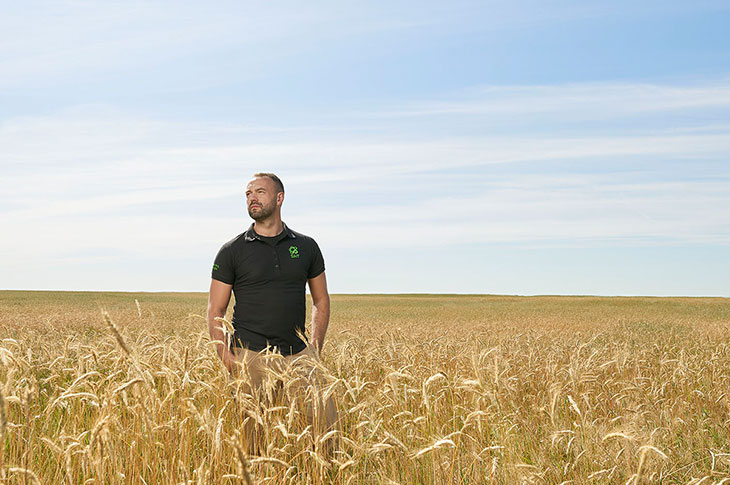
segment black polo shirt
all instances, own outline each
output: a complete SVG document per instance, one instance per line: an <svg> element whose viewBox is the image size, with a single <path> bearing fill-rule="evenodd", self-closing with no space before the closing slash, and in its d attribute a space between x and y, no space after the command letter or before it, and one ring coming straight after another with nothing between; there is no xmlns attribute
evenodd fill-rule
<svg viewBox="0 0 730 485"><path fill-rule="evenodd" d="M306 303L305 287L307 280L320 275L325 269L322 254L314 239L291 230L285 225L282 233L274 237L265 237L255 233L253 223L246 231L222 246L215 259L212 272L212 278L233 286L235 301L233 320L234 333L234 344L255 351L263 350L269 345L277 348L284 356L302 351L307 344L297 336L297 330L305 333Z"/></svg>

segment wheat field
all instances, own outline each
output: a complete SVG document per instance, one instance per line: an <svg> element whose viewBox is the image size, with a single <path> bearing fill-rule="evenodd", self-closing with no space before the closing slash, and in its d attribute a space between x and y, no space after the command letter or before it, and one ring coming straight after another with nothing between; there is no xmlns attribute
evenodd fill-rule
<svg viewBox="0 0 730 485"><path fill-rule="evenodd" d="M280 391L255 400L238 379L228 378L209 341L205 322L206 294L196 293L97 293L1 291L0 308L0 483L85 484L292 483L393 484L730 483L730 300L717 298L623 298L401 295L333 295L332 318L321 364L318 397L333 396L339 415L337 427L329 431L310 426L304 416L307 397ZM254 425L257 452L243 428Z"/></svg>

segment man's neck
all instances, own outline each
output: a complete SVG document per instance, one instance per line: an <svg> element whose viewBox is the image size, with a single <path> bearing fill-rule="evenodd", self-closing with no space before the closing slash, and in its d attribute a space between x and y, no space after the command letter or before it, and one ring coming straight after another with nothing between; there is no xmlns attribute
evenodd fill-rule
<svg viewBox="0 0 730 485"><path fill-rule="evenodd" d="M283 224L281 218L271 218L266 220L259 220L254 222L254 231L258 234L265 237L273 237L279 235L283 230Z"/></svg>

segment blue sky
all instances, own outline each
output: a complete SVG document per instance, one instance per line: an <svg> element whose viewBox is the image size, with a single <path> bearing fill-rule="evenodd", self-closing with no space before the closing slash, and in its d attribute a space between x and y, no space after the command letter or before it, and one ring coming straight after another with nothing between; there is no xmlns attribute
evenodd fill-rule
<svg viewBox="0 0 730 485"><path fill-rule="evenodd" d="M280 175L287 189L283 215L290 227L315 237L324 253L332 293L393 292L730 296L730 38L730 4L723 1L667 2L590 1L370 2L90 2L5 2L0 20L0 177L0 289L206 291L211 263L219 246L249 226L242 191L252 172L273 171Z"/></svg>

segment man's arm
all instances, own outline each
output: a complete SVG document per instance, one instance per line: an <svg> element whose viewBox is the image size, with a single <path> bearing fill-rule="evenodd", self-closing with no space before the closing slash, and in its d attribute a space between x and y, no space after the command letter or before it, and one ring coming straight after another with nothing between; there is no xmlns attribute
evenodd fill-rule
<svg viewBox="0 0 730 485"><path fill-rule="evenodd" d="M235 362L235 358L230 350L224 345L225 340L222 328L223 323L215 320L216 318L225 317L226 312L230 298L232 287L233 286L211 278L207 314L208 329L212 341L216 341L216 350L224 365L229 372L233 369Z"/></svg>
<svg viewBox="0 0 730 485"><path fill-rule="evenodd" d="M320 354L323 346L330 316L330 300L327 288L325 273L323 272L314 278L308 280L309 287L313 302L312 309L312 338L313 344Z"/></svg>

